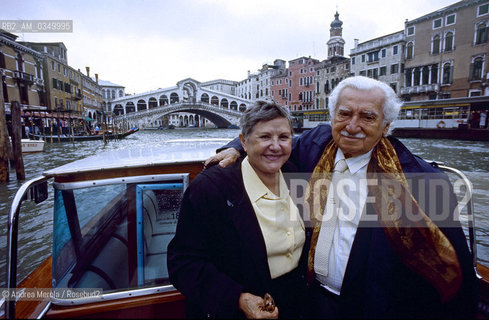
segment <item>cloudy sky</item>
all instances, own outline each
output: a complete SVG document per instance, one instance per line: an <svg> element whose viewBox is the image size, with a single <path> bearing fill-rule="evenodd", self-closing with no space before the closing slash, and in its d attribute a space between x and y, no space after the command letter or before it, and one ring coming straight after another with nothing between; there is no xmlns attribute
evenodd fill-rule
<svg viewBox="0 0 489 320"><path fill-rule="evenodd" d="M247 77L247 71L255 72L265 63L272 64L275 59L291 60L303 56L309 56L321 60L326 59L330 25L337 9L343 22L343 37L346 41L345 54L349 54L355 38L362 42L402 30L406 19L411 20L455 3L455 0L368 0L346 0L340 1L314 0L96 0L73 1L69 0L42 0L34 1L2 0L0 6L0 20L36 20L53 19L73 21L73 33L31 33L17 34L20 40L38 42L63 42L68 50L68 64L85 72L85 66L90 66L91 75L98 72L99 78L125 86L127 93L138 93L173 86L180 80L191 77L199 81L222 79L241 81Z"/></svg>

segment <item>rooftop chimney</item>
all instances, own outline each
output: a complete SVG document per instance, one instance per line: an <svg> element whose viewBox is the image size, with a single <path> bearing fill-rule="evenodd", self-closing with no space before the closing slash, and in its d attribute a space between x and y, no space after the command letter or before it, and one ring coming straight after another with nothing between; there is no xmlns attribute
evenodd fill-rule
<svg viewBox="0 0 489 320"><path fill-rule="evenodd" d="M96 72L95 75L96 82L98 85L98 75Z"/></svg>
<svg viewBox="0 0 489 320"><path fill-rule="evenodd" d="M354 48L357 48L359 43L359 39L354 39Z"/></svg>
<svg viewBox="0 0 489 320"><path fill-rule="evenodd" d="M89 71L90 73L90 67L88 66L86 66L87 77L90 77Z"/></svg>

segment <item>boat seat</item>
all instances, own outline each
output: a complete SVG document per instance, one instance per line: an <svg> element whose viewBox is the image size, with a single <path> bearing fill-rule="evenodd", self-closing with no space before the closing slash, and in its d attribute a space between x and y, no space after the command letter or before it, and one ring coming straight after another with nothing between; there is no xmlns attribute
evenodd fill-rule
<svg viewBox="0 0 489 320"><path fill-rule="evenodd" d="M157 280L161 280L168 279L168 271L166 263L167 257L167 247L174 234L175 226L174 224L165 223L165 221L158 221L157 217L159 210L158 202L155 193L151 190L145 190L143 194L143 222L144 244L144 275L145 283L153 283Z"/></svg>
<svg viewBox="0 0 489 320"><path fill-rule="evenodd" d="M127 288L129 284L128 257L127 226L127 221L119 225L119 226L109 239L104 247L87 269L76 285L77 288L101 288L104 290L108 290L122 288Z"/></svg>

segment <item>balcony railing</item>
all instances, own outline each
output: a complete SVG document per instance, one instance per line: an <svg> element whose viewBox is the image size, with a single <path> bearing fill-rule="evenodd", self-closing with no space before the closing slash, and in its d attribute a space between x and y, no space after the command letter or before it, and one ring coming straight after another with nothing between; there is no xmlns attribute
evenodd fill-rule
<svg viewBox="0 0 489 320"><path fill-rule="evenodd" d="M439 89L439 84L435 83L437 84L428 84L415 86L411 87L407 87L401 88L401 94L411 94L426 93L436 91L440 90Z"/></svg>
<svg viewBox="0 0 489 320"><path fill-rule="evenodd" d="M14 71L13 74L14 79L24 82L28 84L33 84L35 79L36 78L32 75L21 71Z"/></svg>

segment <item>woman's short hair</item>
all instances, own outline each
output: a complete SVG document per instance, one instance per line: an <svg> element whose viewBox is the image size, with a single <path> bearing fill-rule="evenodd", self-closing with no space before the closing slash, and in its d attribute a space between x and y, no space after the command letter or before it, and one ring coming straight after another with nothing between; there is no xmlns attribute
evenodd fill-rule
<svg viewBox="0 0 489 320"><path fill-rule="evenodd" d="M362 76L357 76L353 77L350 77L343 80L334 88L329 97L328 107L332 122L334 118L339 96L342 90L347 87L359 90L369 90L377 88L383 91L385 96L383 107L384 121L384 125L392 123L398 116L402 102L392 88L385 83L374 79ZM392 124L389 126L389 134L393 128Z"/></svg>
<svg viewBox="0 0 489 320"><path fill-rule="evenodd" d="M292 133L292 118L289 111L285 108L276 103L262 100L257 100L253 105L245 110L240 120L241 132L246 141L246 139L253 130L254 126L259 122L264 121L269 121L279 117L284 117L288 122Z"/></svg>

